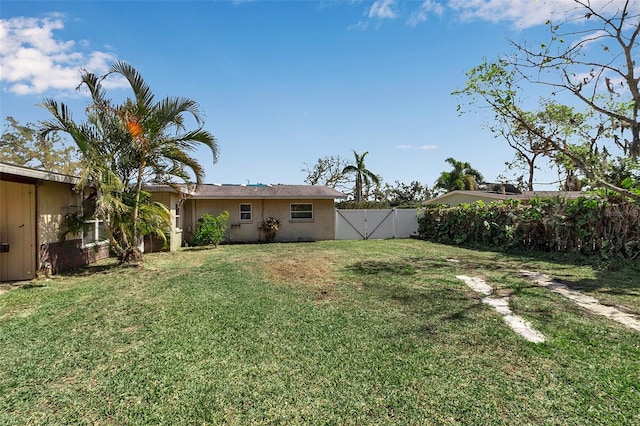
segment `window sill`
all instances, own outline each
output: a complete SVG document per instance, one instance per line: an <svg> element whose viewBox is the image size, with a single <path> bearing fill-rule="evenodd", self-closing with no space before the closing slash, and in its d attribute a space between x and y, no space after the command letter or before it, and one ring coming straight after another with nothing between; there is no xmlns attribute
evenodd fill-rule
<svg viewBox="0 0 640 426"><path fill-rule="evenodd" d="M102 240L104 241L99 241L82 245L82 248L91 248L108 245L110 241L106 240Z"/></svg>

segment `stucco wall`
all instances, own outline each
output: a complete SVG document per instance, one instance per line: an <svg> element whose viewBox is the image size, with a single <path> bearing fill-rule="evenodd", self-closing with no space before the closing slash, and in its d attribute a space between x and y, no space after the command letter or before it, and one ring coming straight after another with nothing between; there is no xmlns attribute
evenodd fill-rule
<svg viewBox="0 0 640 426"><path fill-rule="evenodd" d="M39 244L54 243L58 242L60 238L60 227L65 214L76 210L81 204L80 195L74 192L73 185L47 181L43 181L38 184L37 192L38 230L38 240ZM80 235L72 236L82 239Z"/></svg>
<svg viewBox="0 0 640 426"><path fill-rule="evenodd" d="M184 238L189 242L196 228L198 218L207 213L216 216L225 211L229 212L227 240L231 242L253 242L264 241L264 237L259 228L263 221L270 216L280 220L280 227L276 237L276 241L314 241L335 239L335 212L333 200L317 200L295 199L278 200L262 199L232 200L204 200L192 199L184 202L182 218L183 222ZM291 204L313 204L313 219L290 219ZM252 220L240 220L240 204L251 204Z"/></svg>
<svg viewBox="0 0 640 426"><path fill-rule="evenodd" d="M92 244L88 246L82 246L82 235L67 235L66 241L60 242L60 235L64 215L71 212L77 212L81 204L81 195L75 192L71 184L48 181L40 181L37 186L37 220L38 246L39 250L38 257L38 269L42 268L46 261L50 264L51 272L56 273L91 263L109 256L109 244Z"/></svg>
<svg viewBox="0 0 640 426"><path fill-rule="evenodd" d="M152 194L151 199L162 203L169 208L171 221L171 230L168 237L169 241L169 245L168 249L171 251L176 251L181 247L183 238L183 227L181 223L177 223L177 212L180 212L180 218L178 222L182 222L182 206L179 206L177 211L176 209L180 201L178 194L169 192L157 192ZM161 241L154 239L151 242L149 239L145 239L145 251L159 251L163 249Z"/></svg>

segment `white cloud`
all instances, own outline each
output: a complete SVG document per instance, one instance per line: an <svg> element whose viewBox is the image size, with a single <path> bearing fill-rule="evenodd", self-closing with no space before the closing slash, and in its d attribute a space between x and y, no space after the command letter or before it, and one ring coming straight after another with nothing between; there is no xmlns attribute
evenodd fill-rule
<svg viewBox="0 0 640 426"><path fill-rule="evenodd" d="M495 23L502 22L510 23L514 28L523 29L545 24L548 20L561 21L584 17L586 9L574 0L423 0L419 2L391 0L375 0L365 12L365 20L349 26L349 29L366 30L371 27L378 28L381 21L389 19L403 18L406 25L414 27L426 21L432 16L442 17L446 14L455 19L462 21L483 21ZM626 0L590 0L589 4L595 11L602 12L606 15L612 11L618 11L623 8ZM628 7L640 14L640 2L634 0ZM372 20L378 21L374 26L369 25ZM357 0L351 0L357 4Z"/></svg>
<svg viewBox="0 0 640 426"><path fill-rule="evenodd" d="M441 17L444 13L444 6L440 3L433 0L426 0L420 5L419 9L411 13L411 15L407 22L407 24L411 26L415 26L422 22L426 21L430 13L434 14Z"/></svg>
<svg viewBox="0 0 640 426"><path fill-rule="evenodd" d="M461 20L482 20L492 22L504 21L513 23L514 27L527 28L543 24L549 19L585 16L585 9L573 0L449 0L448 7L459 15ZM591 0L591 6L596 10L620 10L625 0Z"/></svg>
<svg viewBox="0 0 640 426"><path fill-rule="evenodd" d="M359 21L358 23L350 25L348 28L348 30L354 30L365 31L368 27L368 22L364 21Z"/></svg>
<svg viewBox="0 0 640 426"><path fill-rule="evenodd" d="M477 20L493 22L507 21L512 22L517 26L522 27L530 27L534 25L542 24L550 18L555 8L566 7L567 1L563 0L556 0L552 2L547 2L539 0L450 0L447 6L457 13L460 19L470 21Z"/></svg>
<svg viewBox="0 0 640 426"><path fill-rule="evenodd" d="M438 149L438 146L436 145L423 145L418 148L421 150L433 150Z"/></svg>
<svg viewBox="0 0 640 426"><path fill-rule="evenodd" d="M376 0L373 4L369 10L368 16L369 18L386 19L393 19L397 17L396 6L395 0Z"/></svg>
<svg viewBox="0 0 640 426"><path fill-rule="evenodd" d="M438 149L438 145L423 145L418 147L415 149L422 150L433 150ZM406 144L398 144L400 145L395 145L395 148L398 149L406 150L410 150L414 149L412 145Z"/></svg>
<svg viewBox="0 0 640 426"><path fill-rule="evenodd" d="M104 73L116 58L113 54L99 51L87 52L81 49L87 46L87 41L76 42L72 40L65 41L55 37L54 32L64 29L64 23L60 15L49 18L18 17L9 19L0 19L0 83L4 89L19 95L40 94L53 90L66 92L75 90L80 81L80 75L82 68L98 74Z"/></svg>

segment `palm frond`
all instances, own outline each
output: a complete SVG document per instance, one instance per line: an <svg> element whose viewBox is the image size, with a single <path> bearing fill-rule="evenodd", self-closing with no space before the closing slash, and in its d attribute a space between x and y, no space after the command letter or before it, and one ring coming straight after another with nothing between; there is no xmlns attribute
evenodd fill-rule
<svg viewBox="0 0 640 426"><path fill-rule="evenodd" d="M174 139L177 144L184 149L192 150L201 144L207 146L211 151L214 165L218 161L219 153L219 148L217 140L214 135L207 131L202 129L196 129L196 130L188 132L179 136Z"/></svg>
<svg viewBox="0 0 640 426"><path fill-rule="evenodd" d="M198 103L191 99L180 97L167 97L158 103L154 109L158 116L159 121L176 125L180 129L184 128L182 116L183 113L189 113L196 121L199 126L203 123L203 117L199 107Z"/></svg>
<svg viewBox="0 0 640 426"><path fill-rule="evenodd" d="M108 73L104 76L114 73L122 75L129 83L136 99L136 104L139 109L150 110L153 104L154 96L150 88L144 80L140 73L131 65L123 61L116 61L110 68Z"/></svg>

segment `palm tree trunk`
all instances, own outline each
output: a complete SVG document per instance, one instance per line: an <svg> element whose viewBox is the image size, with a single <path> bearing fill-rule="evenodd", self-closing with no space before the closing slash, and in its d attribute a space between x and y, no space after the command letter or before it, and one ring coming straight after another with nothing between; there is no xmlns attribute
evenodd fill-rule
<svg viewBox="0 0 640 426"><path fill-rule="evenodd" d="M132 230L133 240L129 245L133 247L128 247L126 251L131 254L124 256L129 256L132 258L127 258L123 261L136 261L143 260L139 248L140 244L138 232L138 228L139 208L141 191L146 164L146 160L143 158L138 169L138 172L135 190L134 207L132 215Z"/></svg>

